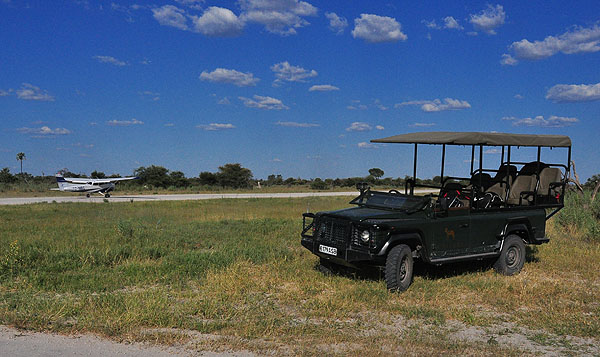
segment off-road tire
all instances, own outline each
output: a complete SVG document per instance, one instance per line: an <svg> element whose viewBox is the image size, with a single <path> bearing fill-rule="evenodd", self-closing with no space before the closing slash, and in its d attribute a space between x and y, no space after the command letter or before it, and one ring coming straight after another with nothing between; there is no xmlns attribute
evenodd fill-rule
<svg viewBox="0 0 600 357"><path fill-rule="evenodd" d="M389 253L386 259L385 272L385 278L388 290L392 292L401 292L407 290L410 285L411 285L413 276L413 263L412 252L409 246L403 244L395 246Z"/></svg>
<svg viewBox="0 0 600 357"><path fill-rule="evenodd" d="M521 237L512 233L505 239L501 253L494 265L494 269L500 274L509 276L514 275L520 272L524 264L526 257L526 252L525 245Z"/></svg>

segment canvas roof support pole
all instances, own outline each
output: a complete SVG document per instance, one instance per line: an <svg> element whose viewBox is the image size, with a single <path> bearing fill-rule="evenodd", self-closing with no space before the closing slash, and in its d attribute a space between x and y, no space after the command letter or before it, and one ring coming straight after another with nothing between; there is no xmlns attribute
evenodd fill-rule
<svg viewBox="0 0 600 357"><path fill-rule="evenodd" d="M442 147L442 153L441 170L440 181L440 185L443 186L444 169L445 163L445 156L446 144L443 144Z"/></svg>
<svg viewBox="0 0 600 357"><path fill-rule="evenodd" d="M470 174L472 177L473 173L474 157L475 149L475 145L472 145L471 160Z"/></svg>
<svg viewBox="0 0 600 357"><path fill-rule="evenodd" d="M417 149L418 145L416 142L414 145L414 150L413 169L413 182L411 185L410 191L410 195L413 195L414 193L414 186L416 183L417 162Z"/></svg>
<svg viewBox="0 0 600 357"><path fill-rule="evenodd" d="M504 160L505 148L503 144L501 154L501 161L500 165L501 167L504 162Z"/></svg>
<svg viewBox="0 0 600 357"><path fill-rule="evenodd" d="M483 145L480 144L479 153L479 172L482 173L482 169L483 153Z"/></svg>

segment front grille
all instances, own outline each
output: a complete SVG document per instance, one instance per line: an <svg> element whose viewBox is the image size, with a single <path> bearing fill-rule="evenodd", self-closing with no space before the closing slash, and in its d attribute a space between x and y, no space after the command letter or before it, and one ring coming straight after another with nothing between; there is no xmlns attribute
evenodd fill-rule
<svg viewBox="0 0 600 357"><path fill-rule="evenodd" d="M319 223L318 228L318 240L326 244L329 244L338 247L345 247L346 243L350 233L350 226L349 222L341 220L324 219Z"/></svg>

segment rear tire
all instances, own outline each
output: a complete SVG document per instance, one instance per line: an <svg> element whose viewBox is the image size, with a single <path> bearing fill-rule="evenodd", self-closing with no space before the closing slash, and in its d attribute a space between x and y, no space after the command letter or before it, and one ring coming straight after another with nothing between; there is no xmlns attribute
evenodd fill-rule
<svg viewBox="0 0 600 357"><path fill-rule="evenodd" d="M90 196L89 192L87 195L86 193L86 197L89 198Z"/></svg>
<svg viewBox="0 0 600 357"><path fill-rule="evenodd" d="M407 290L410 285L411 285L413 276L413 264L412 251L407 245L401 244L402 245L395 246L389 253L386 259L385 274L385 278L388 290L392 292L401 292Z"/></svg>
<svg viewBox="0 0 600 357"><path fill-rule="evenodd" d="M501 253L494 265L494 269L500 274L509 276L519 273L524 265L526 253L525 245L521 237L512 233L505 239Z"/></svg>

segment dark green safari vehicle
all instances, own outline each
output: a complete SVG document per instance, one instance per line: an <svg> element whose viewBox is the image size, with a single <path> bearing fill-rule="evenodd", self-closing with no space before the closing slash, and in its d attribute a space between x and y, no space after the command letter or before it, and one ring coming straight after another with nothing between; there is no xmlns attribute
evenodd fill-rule
<svg viewBox="0 0 600 357"><path fill-rule="evenodd" d="M392 291L405 291L412 281L414 259L435 265L468 260L495 259L494 269L501 274L508 275L519 273L525 262L525 244L539 245L548 242L545 233L546 221L563 207L571 154L571 140L568 136L465 132L426 132L399 135L371 141L375 143L405 143L414 145L413 178L406 181L403 192L393 190L382 192L372 190L365 184L356 185L361 194L350 202L355 207L333 211L303 214L302 245L320 258L320 266L332 271L341 266L353 268L380 267L384 272L388 289ZM441 183L437 185L417 185L417 147L422 144L441 145ZM448 145L471 147L470 173L465 177L444 176L446 149ZM511 148L530 147L537 148L537 157L528 162L511 161ZM566 148L566 163L542 162L542 152L555 148ZM501 159L493 167L483 166L484 147L495 147L495 152L501 153ZM423 187L429 194L422 196ZM477 157L479 168L474 167Z"/></svg>

